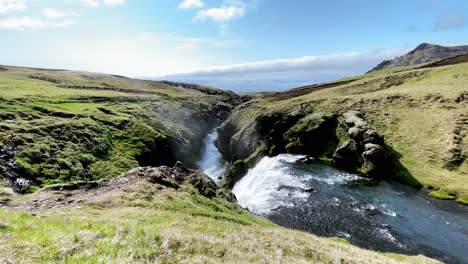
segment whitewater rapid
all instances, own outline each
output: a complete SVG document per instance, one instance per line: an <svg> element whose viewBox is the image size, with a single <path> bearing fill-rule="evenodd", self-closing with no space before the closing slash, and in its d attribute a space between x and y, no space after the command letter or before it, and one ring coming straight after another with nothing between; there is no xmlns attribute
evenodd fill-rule
<svg viewBox="0 0 468 264"><path fill-rule="evenodd" d="M213 181L219 185L221 183L223 175L227 169L228 163L223 159L221 154L215 145L215 141L218 137L217 128L213 128L208 134L203 141L203 147L201 155L201 160L197 163L197 167L204 173L210 177Z"/></svg>
<svg viewBox="0 0 468 264"><path fill-rule="evenodd" d="M343 183L361 178L360 177L335 170L330 167L322 166L319 174L310 174L298 173L289 167L306 156L285 154L281 154L275 157L265 157L238 182L234 187L232 191L236 196L240 205L257 214L264 214L281 207L288 206L293 206L302 201L306 201L309 196L309 192L305 191L315 187L310 184L311 180L322 181L332 185L339 183Z"/></svg>

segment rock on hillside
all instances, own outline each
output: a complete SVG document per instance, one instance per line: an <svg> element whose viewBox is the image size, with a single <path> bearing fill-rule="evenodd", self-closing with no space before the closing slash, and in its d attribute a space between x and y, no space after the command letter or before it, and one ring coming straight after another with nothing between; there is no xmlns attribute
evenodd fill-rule
<svg viewBox="0 0 468 264"><path fill-rule="evenodd" d="M415 65L419 64L447 58L461 55L468 54L468 45L460 46L453 46L449 47L424 43L415 48L415 49L404 55L390 60L386 60L382 62L370 71L375 71L383 69L395 67Z"/></svg>
<svg viewBox="0 0 468 264"><path fill-rule="evenodd" d="M193 188L201 195L207 198L211 198L218 197L234 204L236 201L235 197L230 191L218 189L215 183L207 176L196 170L188 169L182 162L177 162L174 167L161 166L159 167L139 167L131 170L121 176L106 180L98 181L84 181L53 185L49 186L25 199L5 199L0 202L0 207L3 206L16 210L31 211L39 211L48 210L54 208L81 208L83 205L104 203L108 206L119 197L127 193L133 193L141 195L153 188L160 189L169 188L181 191L188 191L188 188Z"/></svg>

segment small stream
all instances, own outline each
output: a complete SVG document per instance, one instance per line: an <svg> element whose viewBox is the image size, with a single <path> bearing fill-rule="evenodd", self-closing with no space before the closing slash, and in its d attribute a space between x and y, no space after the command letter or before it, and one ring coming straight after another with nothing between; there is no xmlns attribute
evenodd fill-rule
<svg viewBox="0 0 468 264"><path fill-rule="evenodd" d="M401 253L414 255L421 254L441 260L447 263L468 263L468 208L450 201L444 201L430 198L424 192L396 183L384 181L375 186L366 185L366 179L336 169L319 161L304 164L298 161L305 156L297 155L281 154L275 157L265 157L234 186L233 191L240 205L254 213L263 216L284 227L301 230L325 237L341 237L360 247L381 251ZM200 169L219 182L227 166L213 142L216 137L216 130L207 137L203 158L199 163Z"/></svg>

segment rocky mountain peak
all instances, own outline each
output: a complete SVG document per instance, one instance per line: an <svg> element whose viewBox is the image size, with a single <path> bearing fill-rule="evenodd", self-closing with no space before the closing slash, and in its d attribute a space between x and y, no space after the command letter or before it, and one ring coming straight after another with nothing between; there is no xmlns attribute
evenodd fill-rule
<svg viewBox="0 0 468 264"><path fill-rule="evenodd" d="M416 47L416 48L404 55L390 60L386 60L380 63L374 68L370 71L375 71L387 68L416 65L429 62L461 55L468 54L468 45L460 46L443 46L432 44L426 43L422 43Z"/></svg>

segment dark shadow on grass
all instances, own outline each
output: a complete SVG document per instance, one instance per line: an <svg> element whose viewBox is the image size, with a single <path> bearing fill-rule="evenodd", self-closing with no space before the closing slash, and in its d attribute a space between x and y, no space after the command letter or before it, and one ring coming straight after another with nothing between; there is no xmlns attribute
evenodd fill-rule
<svg viewBox="0 0 468 264"><path fill-rule="evenodd" d="M424 187L411 173L402 163L401 165L400 159L403 157L402 154L397 151L390 146L385 143L384 149L385 147L385 158L384 173L385 178L399 182L404 184L409 185L415 188L419 188Z"/></svg>

